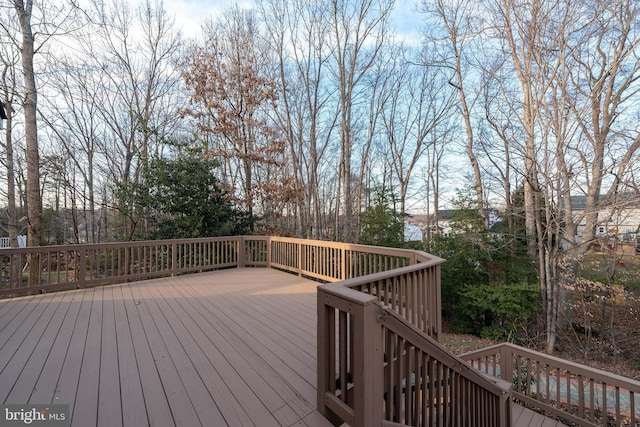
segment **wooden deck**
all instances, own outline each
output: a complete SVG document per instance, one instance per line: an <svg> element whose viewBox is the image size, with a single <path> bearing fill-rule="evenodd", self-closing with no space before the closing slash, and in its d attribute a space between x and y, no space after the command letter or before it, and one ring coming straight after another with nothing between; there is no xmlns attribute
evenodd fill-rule
<svg viewBox="0 0 640 427"><path fill-rule="evenodd" d="M316 410L316 283L270 269L231 269L220 271L12 299L0 301L0 402L4 404L69 404L73 426L259 426L326 426L330 425ZM514 407L514 425L544 425L525 416Z"/></svg>
<svg viewBox="0 0 640 427"><path fill-rule="evenodd" d="M546 417L545 416L517 404L512 405L512 423L513 427L562 427L568 425L554 419Z"/></svg>

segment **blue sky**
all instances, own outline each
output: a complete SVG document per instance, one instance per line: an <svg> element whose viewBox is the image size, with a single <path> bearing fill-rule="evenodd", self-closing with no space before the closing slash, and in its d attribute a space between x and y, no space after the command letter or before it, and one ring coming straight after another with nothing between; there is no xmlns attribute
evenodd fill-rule
<svg viewBox="0 0 640 427"><path fill-rule="evenodd" d="M187 37L192 37L199 33L201 21L206 18L217 15L233 4L237 4L251 8L254 2L250 0L239 1L235 2L227 0L172 0L165 2L165 6L169 13L176 16L176 23ZM392 14L392 20L396 31L410 43L418 42L419 37L419 30L423 17L417 11L418 0L397 0Z"/></svg>

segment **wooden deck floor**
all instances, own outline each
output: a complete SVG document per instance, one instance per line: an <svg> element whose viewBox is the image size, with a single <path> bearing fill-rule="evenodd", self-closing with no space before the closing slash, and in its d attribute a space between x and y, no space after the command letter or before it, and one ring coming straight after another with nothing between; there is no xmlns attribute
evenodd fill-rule
<svg viewBox="0 0 640 427"><path fill-rule="evenodd" d="M330 426L316 410L316 283L270 269L231 269L222 271L26 297L0 301L0 402L4 404L69 404L73 426L251 426ZM514 421L523 415L514 409ZM517 425L541 425L524 423L523 417Z"/></svg>
<svg viewBox="0 0 640 427"><path fill-rule="evenodd" d="M70 404L73 426L224 426L330 425L316 410L316 283L272 270L234 269L229 270L0 301L0 402L7 404Z"/></svg>
<svg viewBox="0 0 640 427"><path fill-rule="evenodd" d="M546 417L545 416L517 404L514 404L512 408L512 427L562 427L568 425L554 419Z"/></svg>

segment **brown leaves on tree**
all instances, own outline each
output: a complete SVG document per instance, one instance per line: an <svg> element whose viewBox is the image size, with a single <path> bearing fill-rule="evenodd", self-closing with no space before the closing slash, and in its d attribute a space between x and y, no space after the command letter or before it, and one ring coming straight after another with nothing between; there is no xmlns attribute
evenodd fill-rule
<svg viewBox="0 0 640 427"><path fill-rule="evenodd" d="M252 214L257 199L279 198L289 190L284 190L281 184L289 183L279 178L266 183L265 178L274 174L273 168L281 169L284 162L284 142L268 119L269 112L274 111L277 99L276 82L265 74L266 65L255 32L255 22L249 12L235 11L222 23L211 30L205 47L195 47L185 62L184 81L191 94L189 105L181 114L196 118L197 129L210 141L210 155L227 160L237 166L233 173L239 176L242 188L233 189L241 195L243 206Z"/></svg>

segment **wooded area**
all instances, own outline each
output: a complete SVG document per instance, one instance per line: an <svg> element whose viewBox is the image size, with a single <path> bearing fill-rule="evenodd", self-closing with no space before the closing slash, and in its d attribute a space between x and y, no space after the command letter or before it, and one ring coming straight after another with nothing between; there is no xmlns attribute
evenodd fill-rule
<svg viewBox="0 0 640 427"><path fill-rule="evenodd" d="M0 94L7 116L2 144L2 193L6 216L1 222L13 244L27 229L29 245L177 237L228 232L256 232L309 238L380 244L385 230L374 232L376 218L395 226L409 214L426 214L436 235L441 207L469 208L476 213L474 227L487 232L490 208L500 210L505 226L499 233L499 247L526 248L543 301L548 351L553 351L562 284L570 283L602 220L601 206L629 203L638 194L640 38L640 6L635 0L535 0L424 0L415 5L421 28L394 28L392 0L257 0L253 10L232 6L219 15L204 18L198 38L185 38L161 2L109 0L97 2L10 0L0 3ZM213 203L226 220L224 227L206 223ZM572 210L571 196L586 196L586 207L578 213ZM402 34L421 33L420 40ZM580 223L585 231L575 239Z"/></svg>

